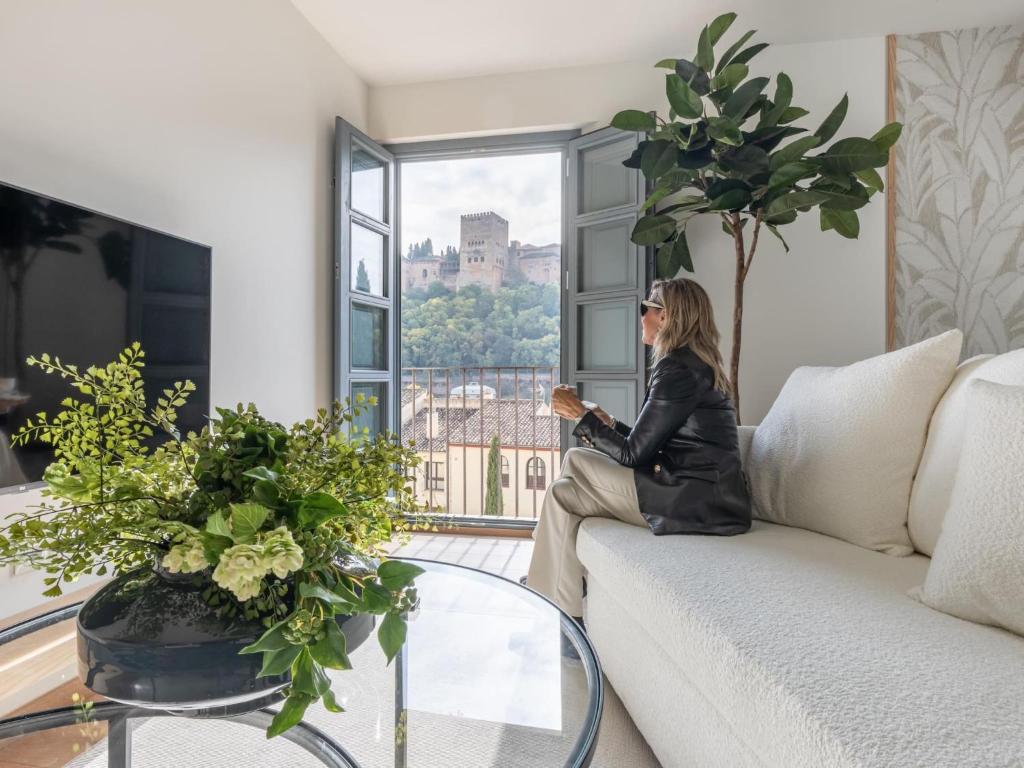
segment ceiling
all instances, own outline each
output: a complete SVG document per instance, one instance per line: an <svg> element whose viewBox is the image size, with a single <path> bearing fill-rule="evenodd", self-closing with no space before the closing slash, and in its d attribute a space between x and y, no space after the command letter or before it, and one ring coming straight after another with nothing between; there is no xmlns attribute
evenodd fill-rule
<svg viewBox="0 0 1024 768"><path fill-rule="evenodd" d="M291 0L300 11L362 79L370 85L410 83L571 66L630 61L654 61L662 57L692 55L700 28L721 12L736 11L740 16L724 39L728 43L746 29L759 29L758 40L777 43L797 43L1024 22L1024 4L1019 0L738 0L727 2L715 0L430 0L391 0L379 4L344 0Z"/></svg>

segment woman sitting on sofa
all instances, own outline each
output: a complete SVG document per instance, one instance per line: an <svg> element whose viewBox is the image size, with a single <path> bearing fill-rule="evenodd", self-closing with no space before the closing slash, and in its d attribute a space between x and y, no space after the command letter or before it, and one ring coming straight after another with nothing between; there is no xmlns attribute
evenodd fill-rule
<svg viewBox="0 0 1024 768"><path fill-rule="evenodd" d="M655 534L696 534L735 535L750 528L750 502L739 453L736 417L718 346L719 337L708 295L698 283L683 278L655 282L647 299L641 303L642 341L653 348L653 366L644 403L632 429L595 406L588 409L571 388L561 385L552 392L552 407L559 416L579 421L573 432L588 448L570 448L564 458L560 477L547 490L538 527L526 584L552 599L572 617L582 617L583 568L576 554L577 529L585 517L606 517L649 528Z"/></svg>

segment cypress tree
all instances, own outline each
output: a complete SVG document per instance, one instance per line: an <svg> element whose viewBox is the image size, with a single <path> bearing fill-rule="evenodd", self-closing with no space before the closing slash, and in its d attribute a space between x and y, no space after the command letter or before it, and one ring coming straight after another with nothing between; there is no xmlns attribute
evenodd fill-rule
<svg viewBox="0 0 1024 768"><path fill-rule="evenodd" d="M503 497L500 483L501 457L498 435L492 435L487 460L486 490L484 515L493 516L503 516Z"/></svg>

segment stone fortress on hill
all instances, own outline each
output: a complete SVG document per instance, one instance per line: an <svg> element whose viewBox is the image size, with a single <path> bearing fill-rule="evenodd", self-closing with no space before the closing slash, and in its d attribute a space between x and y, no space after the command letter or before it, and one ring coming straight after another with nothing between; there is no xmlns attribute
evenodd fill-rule
<svg viewBox="0 0 1024 768"><path fill-rule="evenodd" d="M560 245L556 243L538 246L508 240L509 225L507 220L492 211L461 215L459 251L449 248L443 253L410 253L403 257L403 280L405 289L424 288L439 280L452 292L468 285L481 285L491 291L520 280L538 284L557 283L559 279Z"/></svg>

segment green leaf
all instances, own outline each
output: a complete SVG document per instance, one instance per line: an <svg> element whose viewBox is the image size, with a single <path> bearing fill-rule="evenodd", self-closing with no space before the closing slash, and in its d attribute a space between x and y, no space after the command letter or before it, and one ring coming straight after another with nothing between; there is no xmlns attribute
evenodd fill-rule
<svg viewBox="0 0 1024 768"><path fill-rule="evenodd" d="M288 671L303 650L303 646L289 644L285 648L264 652L262 668L257 676L261 678L271 676L281 675Z"/></svg>
<svg viewBox="0 0 1024 768"><path fill-rule="evenodd" d="M774 105L761 119L759 126L773 126L778 124L786 109L788 109L792 99L793 91L792 81L786 74L780 72L777 76L777 86L774 98Z"/></svg>
<svg viewBox="0 0 1024 768"><path fill-rule="evenodd" d="M787 124L799 119L809 114L808 110L798 107L789 107L784 110L778 121L779 125Z"/></svg>
<svg viewBox="0 0 1024 768"><path fill-rule="evenodd" d="M359 604L339 595L323 586L306 582L302 582L299 586L299 592L301 597L309 599L317 599L328 605L341 607L346 610L352 610Z"/></svg>
<svg viewBox="0 0 1024 768"><path fill-rule="evenodd" d="M657 68L665 68L675 70L677 59L667 58L667 59L663 59L654 65L656 69Z"/></svg>
<svg viewBox="0 0 1024 768"><path fill-rule="evenodd" d="M340 670L351 669L351 663L347 655L347 639L335 620L331 619L326 622L326 636L308 648L313 659L325 667Z"/></svg>
<svg viewBox="0 0 1024 768"><path fill-rule="evenodd" d="M689 119L695 119L703 115L703 103L701 97L677 74L666 75L666 90L669 103L679 116Z"/></svg>
<svg viewBox="0 0 1024 768"><path fill-rule="evenodd" d="M708 199L713 199L722 195L730 191L739 189L749 192L751 191L751 187L747 182L740 179L735 179L728 178L717 180L708 186L706 193Z"/></svg>
<svg viewBox="0 0 1024 768"><path fill-rule="evenodd" d="M408 562L396 560L389 560L382 563L377 570L377 575L380 582L385 588L393 592L399 591L411 585L418 576L425 572L423 568Z"/></svg>
<svg viewBox="0 0 1024 768"><path fill-rule="evenodd" d="M362 601L365 612L376 614L383 614L389 611L393 602L392 594L382 586L373 582L366 582L362 588Z"/></svg>
<svg viewBox="0 0 1024 768"><path fill-rule="evenodd" d="M387 658L388 664L392 661L405 643L407 635L407 625L405 619L400 615L394 612L389 612L382 622L378 632L378 641Z"/></svg>
<svg viewBox="0 0 1024 768"><path fill-rule="evenodd" d="M216 536L224 537L232 541L236 541L230 525L224 517L221 510L217 510L208 517L205 526L206 531Z"/></svg>
<svg viewBox="0 0 1024 768"><path fill-rule="evenodd" d="M817 184L813 186L813 190L823 192L828 195L828 199L821 203L821 207L842 210L854 210L863 207L869 200L869 195L866 189L859 184L851 185L848 189L834 184Z"/></svg>
<svg viewBox="0 0 1024 768"><path fill-rule="evenodd" d="M708 26L705 26L699 36L697 52L694 62L695 65L706 72L710 72L714 65L713 42L711 38L711 33Z"/></svg>
<svg viewBox="0 0 1024 768"><path fill-rule="evenodd" d="M846 116L848 107L848 95L845 94L840 101L815 132L815 135L819 137L820 143L824 144L832 138L838 130Z"/></svg>
<svg viewBox="0 0 1024 768"><path fill-rule="evenodd" d="M235 541L246 543L254 541L257 533L266 521L269 515L269 510L261 504L255 503L246 503L242 504L231 504L230 525Z"/></svg>
<svg viewBox="0 0 1024 768"><path fill-rule="evenodd" d="M711 201L708 211L729 211L741 209L751 202L752 197L749 191L740 189L736 189L727 192Z"/></svg>
<svg viewBox="0 0 1024 768"><path fill-rule="evenodd" d="M820 138L814 135L795 140L773 153L770 159L770 168L775 171L783 166L798 160L802 158L807 151L814 148L820 144Z"/></svg>
<svg viewBox="0 0 1024 768"><path fill-rule="evenodd" d="M766 223L766 227L770 230L775 237L779 239L787 253L791 250L790 249L787 243L778 230L776 224Z"/></svg>
<svg viewBox="0 0 1024 768"><path fill-rule="evenodd" d="M759 97L770 80L764 77L750 79L735 90L725 103L722 109L723 115L734 118L738 122L742 122L747 112Z"/></svg>
<svg viewBox="0 0 1024 768"><path fill-rule="evenodd" d="M767 153L759 147L752 145L746 145L729 150L719 157L719 165L728 172L751 175L768 170L769 162Z"/></svg>
<svg viewBox="0 0 1024 768"><path fill-rule="evenodd" d="M739 127L734 120L728 117L713 117L709 119L707 133L709 137L723 144L734 146L740 146L743 142L743 137Z"/></svg>
<svg viewBox="0 0 1024 768"><path fill-rule="evenodd" d="M712 79L710 86L712 90L718 90L727 88L731 89L736 87L740 83L749 75L749 69L746 64L738 63L733 63L726 67Z"/></svg>
<svg viewBox="0 0 1024 768"><path fill-rule="evenodd" d="M884 184L881 177L877 171L872 168L858 170L853 173L868 189L871 193L884 191Z"/></svg>
<svg viewBox="0 0 1024 768"><path fill-rule="evenodd" d="M269 629L256 641L240 650L238 654L248 654L283 650L291 644L283 637L283 631L290 617L278 622Z"/></svg>
<svg viewBox="0 0 1024 768"><path fill-rule="evenodd" d="M680 168L691 170L698 170L706 167L712 163L714 159L710 145L705 145L698 149L690 150L680 153L677 163Z"/></svg>
<svg viewBox="0 0 1024 768"><path fill-rule="evenodd" d="M334 694L333 690L329 689L322 694L322 701L324 706L329 712L336 713L342 713L346 711L339 705Z"/></svg>
<svg viewBox="0 0 1024 768"><path fill-rule="evenodd" d="M690 272L694 271L686 236L685 229L679 231L678 236L673 242L666 244L659 249L657 259L657 277L664 279L669 279L675 276L681 267Z"/></svg>
<svg viewBox="0 0 1024 768"><path fill-rule="evenodd" d="M827 193L807 190L788 193L772 200L765 210L765 217L773 217L802 208L814 206L829 198Z"/></svg>
<svg viewBox="0 0 1024 768"><path fill-rule="evenodd" d="M644 151L641 160L641 170L647 179L656 179L675 168L679 152L677 145L670 140L651 141Z"/></svg>
<svg viewBox="0 0 1024 768"><path fill-rule="evenodd" d="M842 236L849 239L856 239L859 234L859 220L856 212L852 210L841 210L829 209L822 207L820 211L821 230L833 229Z"/></svg>
<svg viewBox="0 0 1024 768"><path fill-rule="evenodd" d="M632 242L642 246L649 246L658 244L668 238L676 229L675 220L666 215L659 214L657 215L649 215L639 219L632 232L631 237Z"/></svg>
<svg viewBox="0 0 1024 768"><path fill-rule="evenodd" d="M837 172L853 172L864 169L882 167L888 162L887 152L881 150L870 140L857 137L851 137L839 141L832 145L825 153L814 158L827 170Z"/></svg>
<svg viewBox="0 0 1024 768"><path fill-rule="evenodd" d="M778 226L793 223L797 217L798 211L794 209L795 210L789 210L779 214L773 215L767 215L763 218L765 222L774 226Z"/></svg>
<svg viewBox="0 0 1024 768"><path fill-rule="evenodd" d="M285 700L280 711L274 717L266 733L268 739L279 735L301 722L307 708L315 699L309 696L295 692L291 694Z"/></svg>
<svg viewBox="0 0 1024 768"><path fill-rule="evenodd" d="M315 492L307 495L300 500L298 512L298 523L301 528L314 528L329 519L348 515L348 508L330 494L322 492Z"/></svg>
<svg viewBox="0 0 1024 768"><path fill-rule="evenodd" d="M314 699L319 698L323 692L330 689L330 681L324 672L323 667L313 659L308 649L304 649L293 666L291 688Z"/></svg>
<svg viewBox="0 0 1024 768"><path fill-rule="evenodd" d="M631 109L618 112L612 119L611 123L612 127L626 131L654 131L657 126L654 116L646 112Z"/></svg>
<svg viewBox="0 0 1024 768"><path fill-rule="evenodd" d="M275 483L279 480L279 474L267 467L263 466L258 466L245 471L242 475L251 479L268 481Z"/></svg>
<svg viewBox="0 0 1024 768"><path fill-rule="evenodd" d="M816 166L810 163L802 162L793 162L785 165L772 173L769 182L769 187L774 188L790 186L799 180L806 177L816 174L817 170Z"/></svg>
<svg viewBox="0 0 1024 768"><path fill-rule="evenodd" d="M675 65L675 71L694 91L700 95L706 95L710 89L710 83L708 73L691 62L685 59L677 59Z"/></svg>
<svg viewBox="0 0 1024 768"><path fill-rule="evenodd" d="M258 502L266 507L274 508L278 506L281 500L281 492L279 487L276 483L265 480L257 480L253 487L253 495Z"/></svg>
<svg viewBox="0 0 1024 768"><path fill-rule="evenodd" d="M886 125L871 137L871 141L876 144L880 150L887 152L896 142L901 134L903 125L898 122L893 122Z"/></svg>
<svg viewBox="0 0 1024 768"><path fill-rule="evenodd" d="M712 45L716 44L730 27L737 17L737 13L729 12L716 17L709 26L709 38Z"/></svg>
<svg viewBox="0 0 1024 768"><path fill-rule="evenodd" d="M641 206L640 211L645 211L654 206L663 199L673 193L673 189L670 187L666 187L658 186Z"/></svg>
<svg viewBox="0 0 1024 768"><path fill-rule="evenodd" d="M756 30L750 30L743 35L734 43L726 51L719 60L718 65L716 70L716 74L722 71L731 62L733 57L736 53L752 36Z"/></svg>
<svg viewBox="0 0 1024 768"><path fill-rule="evenodd" d="M747 63L755 56L763 50L768 47L768 43L759 43L745 49L735 56L732 60L735 63Z"/></svg>

